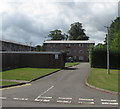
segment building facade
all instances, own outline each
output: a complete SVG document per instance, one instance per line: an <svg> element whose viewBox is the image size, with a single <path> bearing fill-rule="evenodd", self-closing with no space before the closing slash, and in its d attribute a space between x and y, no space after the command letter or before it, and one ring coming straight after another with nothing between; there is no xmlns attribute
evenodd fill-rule
<svg viewBox="0 0 120 109"><path fill-rule="evenodd" d="M67 53L67 56L68 58L71 57L76 61L89 61L89 50L90 46L94 46L95 42L93 41L87 40L89 41L80 41L76 40L72 41L73 40L67 41L56 41L48 40L50 41L46 41L43 43L43 47L45 51L51 51L55 52L60 51L62 52L63 51Z"/></svg>
<svg viewBox="0 0 120 109"><path fill-rule="evenodd" d="M7 40L2 40L4 39L1 40L0 38L0 42L1 48L0 46L0 51L36 51L36 48L31 46L29 46L25 44L15 42Z"/></svg>

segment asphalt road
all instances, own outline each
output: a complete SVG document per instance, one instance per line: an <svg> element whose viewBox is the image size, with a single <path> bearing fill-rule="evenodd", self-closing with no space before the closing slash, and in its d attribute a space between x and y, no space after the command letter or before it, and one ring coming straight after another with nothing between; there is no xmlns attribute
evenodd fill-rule
<svg viewBox="0 0 120 109"><path fill-rule="evenodd" d="M2 103L3 107L110 107L114 106L117 107L118 105L118 96L103 92L93 89L90 88L85 85L85 80L87 76L90 71L90 68L89 63L82 63L78 65L68 69L65 69L53 74L38 80L31 83L31 85L27 85L25 86L7 89L2 90L2 96L0 99L2 99Z"/></svg>

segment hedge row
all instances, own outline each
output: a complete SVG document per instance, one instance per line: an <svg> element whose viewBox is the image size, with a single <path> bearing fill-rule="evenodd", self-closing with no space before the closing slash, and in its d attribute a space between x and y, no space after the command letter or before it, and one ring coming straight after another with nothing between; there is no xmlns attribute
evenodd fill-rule
<svg viewBox="0 0 120 109"><path fill-rule="evenodd" d="M107 68L107 50L105 49L93 49L92 51L91 49L90 56L91 67L96 68ZM120 69L120 60L119 62L120 58L120 53L115 53L117 52L110 51L110 68L113 69Z"/></svg>

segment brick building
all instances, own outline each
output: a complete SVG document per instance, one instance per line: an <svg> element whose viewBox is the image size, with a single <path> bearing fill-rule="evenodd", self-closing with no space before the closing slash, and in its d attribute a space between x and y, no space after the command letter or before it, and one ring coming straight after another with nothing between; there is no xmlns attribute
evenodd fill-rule
<svg viewBox="0 0 120 109"><path fill-rule="evenodd" d="M43 47L45 51L54 51L52 52L62 51L67 52L67 56L68 58L71 57L76 61L88 61L89 59L89 47L94 45L96 43L93 41L89 41L91 40L85 41L80 41L76 40L72 41L74 40L66 41L61 40L63 41L58 41L48 40L50 41L46 41L43 43Z"/></svg>
<svg viewBox="0 0 120 109"><path fill-rule="evenodd" d="M0 39L0 51L36 51L36 48L32 46L29 46L25 44L11 41L3 39Z"/></svg>

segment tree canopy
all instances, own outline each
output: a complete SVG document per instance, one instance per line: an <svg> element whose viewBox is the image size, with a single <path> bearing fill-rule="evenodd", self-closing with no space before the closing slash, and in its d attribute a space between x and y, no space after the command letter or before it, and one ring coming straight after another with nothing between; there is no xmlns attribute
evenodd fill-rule
<svg viewBox="0 0 120 109"><path fill-rule="evenodd" d="M109 28L109 31L105 39L105 44L107 44L107 36L109 39L110 49L115 50L117 50L118 52L120 45L120 17L117 17L112 23Z"/></svg>
<svg viewBox="0 0 120 109"><path fill-rule="evenodd" d="M71 27L68 32L69 34L69 40L88 40L89 38L90 37L86 36L85 31L86 30L82 28L82 23L76 22L72 24L71 23Z"/></svg>
<svg viewBox="0 0 120 109"><path fill-rule="evenodd" d="M64 40L65 38L65 36L63 35L61 30L55 29L57 30L50 31L50 34L47 36L51 37L51 40Z"/></svg>

